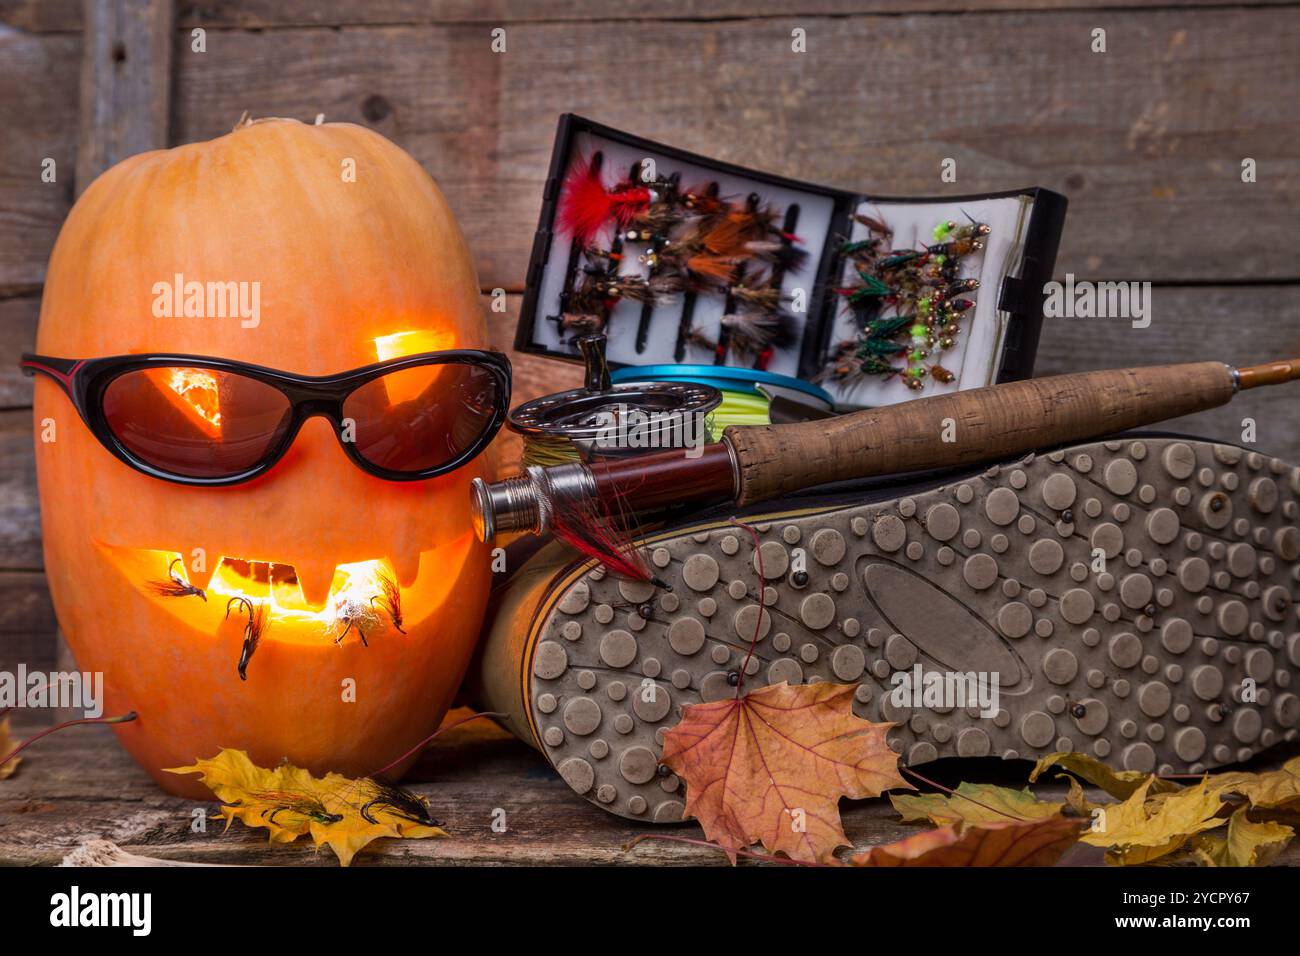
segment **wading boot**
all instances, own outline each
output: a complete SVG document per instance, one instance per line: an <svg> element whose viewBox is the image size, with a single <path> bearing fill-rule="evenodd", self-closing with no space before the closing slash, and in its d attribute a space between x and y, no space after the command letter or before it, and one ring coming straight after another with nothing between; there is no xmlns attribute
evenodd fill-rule
<svg viewBox="0 0 1300 956"><path fill-rule="evenodd" d="M1076 445L961 475L876 483L851 495L787 499L737 514L725 512L639 540L650 569L672 589L620 578L556 545L545 548L515 575L498 605L481 655L480 678L485 707L508 713L511 729L543 753L573 790L607 810L638 820L672 821L683 814L685 785L658 762L664 736L690 704L733 696L742 665L746 690L784 681L857 684L855 710L863 719L894 722L888 741L908 766L950 756L1036 759L1055 751L1080 751L1123 769L1181 774L1236 762L1298 735L1300 700L1291 682L1300 665L1296 596L1300 591L1300 469L1254 451L1192 439L1140 435Z"/></svg>

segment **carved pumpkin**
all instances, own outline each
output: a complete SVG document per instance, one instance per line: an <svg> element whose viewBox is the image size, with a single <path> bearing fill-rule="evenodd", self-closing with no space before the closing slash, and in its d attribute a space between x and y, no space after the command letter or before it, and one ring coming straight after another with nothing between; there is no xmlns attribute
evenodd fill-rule
<svg viewBox="0 0 1300 956"><path fill-rule="evenodd" d="M47 571L58 618L81 670L104 672L106 714L136 710L139 720L114 728L125 747L165 790L208 797L204 787L160 770L212 756L222 747L245 749L259 766L287 760L316 772L373 773L400 756L438 726L467 666L487 600L490 566L470 527L468 483L488 469L483 459L427 481L391 482L366 474L347 458L328 421L310 418L283 459L271 471L245 484L219 488L188 487L148 477L119 462L94 439L56 384L42 376L36 383L37 462ZM86 358L151 351L211 355L311 375L333 374L412 352L486 347L486 334L472 258L441 192L415 160L373 131L347 124L309 125L278 119L251 122L216 140L133 156L97 179L72 209L52 253L40 318L37 350L47 355ZM258 283L261 320L210 316L157 317L158 284L182 281ZM248 620L241 596L263 610L266 625L245 681L236 670ZM403 634L383 610L385 581L399 589ZM167 594L168 577L205 591L207 596ZM355 628L336 644L345 607L359 609ZM196 426L205 425L202 405L190 402Z"/></svg>

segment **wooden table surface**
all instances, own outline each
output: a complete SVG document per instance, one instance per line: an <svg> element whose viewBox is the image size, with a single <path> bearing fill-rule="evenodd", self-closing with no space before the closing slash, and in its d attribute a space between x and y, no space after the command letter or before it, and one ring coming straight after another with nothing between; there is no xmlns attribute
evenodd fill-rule
<svg viewBox="0 0 1300 956"><path fill-rule="evenodd" d="M214 0L177 6L169 132L177 144L228 132L242 113L362 122L408 149L441 184L474 250L484 295L504 289L510 309L487 313L493 343L509 348L557 115L570 110L663 142L800 179L884 195L966 193L1040 185L1065 193L1071 201L1056 275L1154 282L1153 322L1146 330L1098 320L1048 320L1042 333L1037 373L1216 358L1245 364L1300 354L1300 261L1295 254L1300 188L1300 4L1125 0L812 0L800 4L775 0L390 0ZM0 363L0 669L47 669L56 663L55 620L44 578L32 443L31 386L13 361L34 343L47 258L74 196L83 40L82 0L0 0ZM639 830L574 798L541 759L522 745L478 733L440 742L419 769L454 838L385 848L362 862L713 862L714 854L668 843L620 849ZM17 777L0 785L0 861L53 862L96 834L147 855L228 862L332 862L305 848L269 848L256 833L188 835L188 805L161 795L102 729L78 728L37 746ZM1300 398L1295 388L1260 390L1172 427L1236 441L1246 417L1256 420L1259 449L1300 463ZM516 361L516 397L522 400L579 383L575 367L529 357ZM860 845L904 834L886 803L871 800L847 810L848 831ZM486 821L497 802L509 809L510 833L492 835ZM958 161L957 183L938 180L944 158ZM506 53L493 53L491 30L505 28ZM1257 182L1240 180L1245 157L1257 163ZM807 54L789 49L796 29L806 31ZM1106 30L1107 52L1091 51L1096 29ZM54 183L40 176L49 160L59 171ZM194 30L204 30L205 51L193 50Z"/></svg>
<svg viewBox="0 0 1300 956"><path fill-rule="evenodd" d="M352 865L727 865L725 856L714 849L653 839L625 849L638 835L659 834L701 839L703 833L695 822L653 827L607 813L574 794L539 754L485 719L461 725L435 739L404 783L428 800L433 815L450 835L440 840L379 840L360 854ZM338 865L328 847L317 852L307 837L289 845L270 845L264 832L235 823L223 834L221 821L210 822L206 833L190 832L195 802L167 796L122 750L106 727L75 727L34 744L14 777L0 784L0 865L54 865L66 860L83 863L115 859L96 841L107 841L126 854L158 860L213 864ZM917 825L902 823L887 798L841 802L845 833L858 850L918 833ZM963 780L1022 788L1033 765L1027 761L951 760L921 768L928 778L951 788ZM1300 745L1287 745L1255 760L1246 769L1270 770L1300 752ZM1078 866L1103 866L1102 851L1079 844L1061 862ZM1046 780L1033 791L1043 798L1064 799L1064 784ZM1281 866L1300 866L1300 841L1294 842L1276 862ZM496 809L505 810L506 832L494 832L491 825ZM1089 799L1108 799L1089 786ZM39 728L28 720L18 732Z"/></svg>

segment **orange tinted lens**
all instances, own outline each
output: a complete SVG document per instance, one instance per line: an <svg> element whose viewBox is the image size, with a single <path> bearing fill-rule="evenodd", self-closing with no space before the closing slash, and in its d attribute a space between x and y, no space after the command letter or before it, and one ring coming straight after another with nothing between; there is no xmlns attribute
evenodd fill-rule
<svg viewBox="0 0 1300 956"><path fill-rule="evenodd" d="M197 367L163 367L131 371L115 378L104 391L102 406L110 430L119 441L137 457L163 471L184 477L205 478L233 477L254 467L280 442L291 421L291 404L278 389L240 374Z"/></svg>
<svg viewBox="0 0 1300 956"><path fill-rule="evenodd" d="M343 415L355 423L354 444L361 456L376 466L390 471L415 473L433 470L457 459L482 438L494 419L500 396L497 380L489 369L470 364L448 363L412 367L379 377L354 390L343 403Z"/></svg>

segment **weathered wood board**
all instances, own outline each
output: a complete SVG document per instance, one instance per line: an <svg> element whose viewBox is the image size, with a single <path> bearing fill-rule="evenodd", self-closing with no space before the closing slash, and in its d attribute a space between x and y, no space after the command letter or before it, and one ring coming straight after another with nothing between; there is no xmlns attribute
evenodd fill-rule
<svg viewBox="0 0 1300 956"><path fill-rule="evenodd" d="M175 5L168 0L103 0L86 6L91 21L85 24L79 105L80 119L76 176L78 196L103 172L134 154L168 147Z"/></svg>
<svg viewBox="0 0 1300 956"><path fill-rule="evenodd" d="M781 0L675 0L648 5L634 0L380 0L211 0L203 3L179 2L178 24L183 27L263 29L309 26L323 27L471 23L494 24L561 20L574 22L634 18L641 20L750 20L789 16L792 5ZM947 14L1024 9L1023 0L811 0L800 4L802 15L817 17L860 14L937 13ZM81 0L0 0L0 21L31 32L64 32L80 30L84 20ZM1149 0L1041 0L1033 6L1042 11L1077 9L1142 9L1150 6ZM1176 7L1217 6L1216 0L1180 0ZM1289 0L1261 0L1260 5L1285 5Z"/></svg>
<svg viewBox="0 0 1300 956"><path fill-rule="evenodd" d="M40 300L39 295L24 295L0 300L0 409L11 409L31 406L32 400L32 381L22 373L18 365L18 356L34 347Z"/></svg>
<svg viewBox="0 0 1300 956"><path fill-rule="evenodd" d="M0 122L5 132L0 138L0 298L38 290L55 237L72 204L78 127L78 100L81 41L80 35L34 35L6 28L0 20Z"/></svg>
<svg viewBox="0 0 1300 956"><path fill-rule="evenodd" d="M517 289L522 280L556 116L569 109L689 149L813 181L888 194L966 193L1039 184L1065 191L1073 203L1059 266L1080 276L1168 279L1295 277L1294 259L1267 226L1297 214L1298 148L1286 133L1300 119L1300 102L1276 95L1300 68L1288 52L1300 44L1300 13L1295 10L1218 10L1087 13L765 19L718 22L639 21L634 31L615 21L510 25L506 53L493 53L480 25L223 33L221 56L179 54L173 134L181 141L209 138L227 129L245 108L274 115L365 121L410 149L443 185L477 252L484 286ZM942 50L945 69L933 85L917 83L917 66ZM1241 158L1254 157L1268 174L1255 184L1241 183ZM1108 26L1108 54L1089 52L1090 30ZM790 30L809 30L809 53L790 53ZM940 182L940 162L957 160L957 183Z"/></svg>

